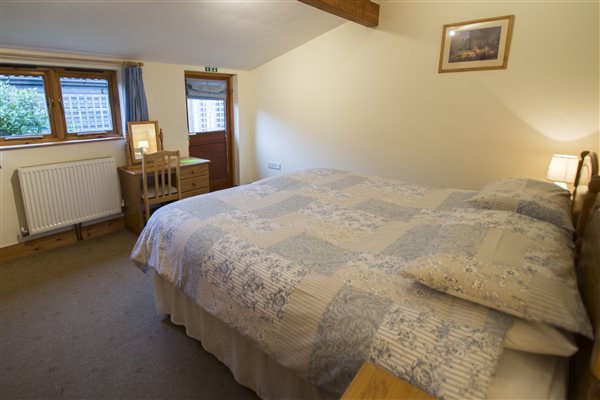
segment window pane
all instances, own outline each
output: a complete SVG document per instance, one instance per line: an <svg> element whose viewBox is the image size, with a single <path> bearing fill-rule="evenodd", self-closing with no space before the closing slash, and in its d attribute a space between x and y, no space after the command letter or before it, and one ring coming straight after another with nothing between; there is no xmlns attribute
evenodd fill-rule
<svg viewBox="0 0 600 400"><path fill-rule="evenodd" d="M42 76L12 75L0 75L0 136L16 137L20 136L37 135L44 135L50 133L50 125L47 106L46 102L44 80Z"/></svg>
<svg viewBox="0 0 600 400"><path fill-rule="evenodd" d="M112 131L113 129L109 95L109 89L108 80L104 79L61 77L60 81L64 111L67 128L67 133L94 133Z"/></svg>
<svg viewBox="0 0 600 400"><path fill-rule="evenodd" d="M186 77L186 89L188 120L188 128L190 133L198 133L216 131L224 131L226 127L225 113L227 90L227 81Z"/></svg>
<svg viewBox="0 0 600 400"><path fill-rule="evenodd" d="M188 128L190 133L196 133L225 130L225 120L224 116L225 102L224 100L211 100L189 99L187 100L188 114Z"/></svg>

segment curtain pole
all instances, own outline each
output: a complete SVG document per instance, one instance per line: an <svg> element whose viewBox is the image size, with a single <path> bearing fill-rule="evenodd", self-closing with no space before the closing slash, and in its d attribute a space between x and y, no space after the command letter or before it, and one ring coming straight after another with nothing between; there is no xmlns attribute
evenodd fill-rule
<svg viewBox="0 0 600 400"><path fill-rule="evenodd" d="M128 67L141 67L144 65L143 62L129 61L123 61L122 64L123 66Z"/></svg>

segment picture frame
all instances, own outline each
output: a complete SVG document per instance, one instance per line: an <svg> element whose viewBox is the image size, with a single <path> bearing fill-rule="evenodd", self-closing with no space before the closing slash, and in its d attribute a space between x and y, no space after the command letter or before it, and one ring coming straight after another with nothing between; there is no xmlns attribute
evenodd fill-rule
<svg viewBox="0 0 600 400"><path fill-rule="evenodd" d="M162 141L160 137L161 132L160 132L157 121L139 121L135 122L128 122L128 130L127 137L128 151L129 165L141 164L143 153L153 153L162 150Z"/></svg>
<svg viewBox="0 0 600 400"><path fill-rule="evenodd" d="M507 65L514 21L514 15L496 17L443 25L439 65L438 73L499 69L506 69Z"/></svg>

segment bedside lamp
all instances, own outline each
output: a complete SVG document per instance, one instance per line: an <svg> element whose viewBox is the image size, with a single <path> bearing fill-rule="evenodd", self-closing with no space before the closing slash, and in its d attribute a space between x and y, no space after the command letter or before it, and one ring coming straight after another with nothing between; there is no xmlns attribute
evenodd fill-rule
<svg viewBox="0 0 600 400"><path fill-rule="evenodd" d="M577 156L571 155L565 155L555 154L553 156L548 169L546 178L562 188L567 189L567 183L574 183L579 161Z"/></svg>

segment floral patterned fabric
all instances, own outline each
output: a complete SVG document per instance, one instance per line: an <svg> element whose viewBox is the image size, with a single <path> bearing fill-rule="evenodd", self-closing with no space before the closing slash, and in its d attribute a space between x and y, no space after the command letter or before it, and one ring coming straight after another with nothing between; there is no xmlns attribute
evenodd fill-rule
<svg viewBox="0 0 600 400"><path fill-rule="evenodd" d="M471 209L453 213L437 232L431 241L426 255L416 258L402 270L401 275L418 281L430 287L528 320L543 322L592 337L592 328L578 290L571 242L566 240L560 228L517 214L498 211L482 211L475 214Z"/></svg>
<svg viewBox="0 0 600 400"><path fill-rule="evenodd" d="M429 288L400 274L420 261L454 249L456 257L471 257L487 244L488 233L470 226L495 213L471 208L464 202L475 192L441 189L333 170L313 169L267 179L228 190L183 200L161 208L152 216L132 252L132 259L143 268L153 268L164 278L181 289L204 309L247 337L278 363L339 398L364 361L369 360L441 399L484 398L501 351L504 335L512 320L510 315ZM554 251L562 258L572 257L571 248L565 244ZM524 236L538 236L540 232L523 224L519 229ZM551 263L541 274L557 269L568 276L561 268ZM527 255L527 259L545 258L544 254L534 252ZM492 218L489 230L501 223Z"/></svg>
<svg viewBox="0 0 600 400"><path fill-rule="evenodd" d="M468 203L476 207L488 209L514 211L520 214L551 223L564 229L571 236L574 231L571 215L571 207L570 192L552 183L523 178L506 178L489 183L476 195L469 199Z"/></svg>

